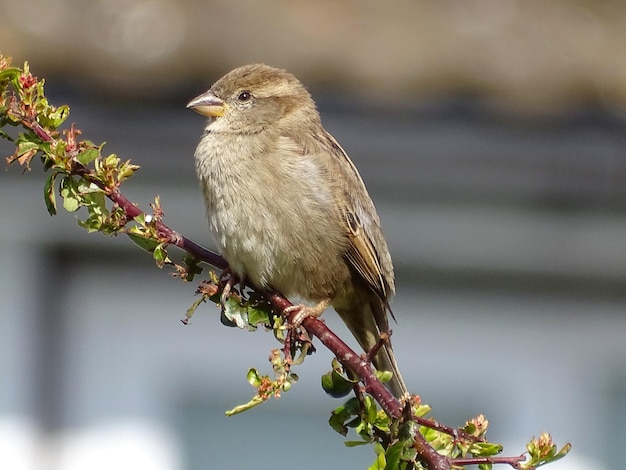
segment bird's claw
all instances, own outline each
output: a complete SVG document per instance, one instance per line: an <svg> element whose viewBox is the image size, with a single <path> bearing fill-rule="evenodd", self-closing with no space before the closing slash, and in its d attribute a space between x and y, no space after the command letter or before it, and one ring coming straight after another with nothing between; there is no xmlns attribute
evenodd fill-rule
<svg viewBox="0 0 626 470"><path fill-rule="evenodd" d="M306 318L318 318L324 312L330 301L329 299L324 299L314 306L310 307L302 304L295 305L288 307L284 310L284 314L287 316L293 315L289 319L289 324L294 328L299 328Z"/></svg>
<svg viewBox="0 0 626 470"><path fill-rule="evenodd" d="M239 284L240 286L240 293L243 297L243 294L245 283L243 279L242 279L229 268L225 268L222 272L219 279L219 284L222 289L222 293L220 297L220 303L223 309L226 302L231 295L234 285Z"/></svg>

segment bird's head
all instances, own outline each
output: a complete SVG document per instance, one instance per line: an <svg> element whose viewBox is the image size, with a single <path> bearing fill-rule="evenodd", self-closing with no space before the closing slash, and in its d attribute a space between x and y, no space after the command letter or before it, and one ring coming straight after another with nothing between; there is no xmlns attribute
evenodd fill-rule
<svg viewBox="0 0 626 470"><path fill-rule="evenodd" d="M303 116L308 121L319 117L311 96L299 80L287 71L262 64L252 64L235 69L220 79L206 92L191 100L186 107L212 119L209 127L214 132L253 133L259 132L279 122L288 125L289 121L301 122Z"/></svg>

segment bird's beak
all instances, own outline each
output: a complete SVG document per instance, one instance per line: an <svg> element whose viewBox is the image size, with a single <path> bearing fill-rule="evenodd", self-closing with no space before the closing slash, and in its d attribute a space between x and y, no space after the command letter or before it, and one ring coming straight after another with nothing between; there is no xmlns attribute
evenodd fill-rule
<svg viewBox="0 0 626 470"><path fill-rule="evenodd" d="M207 91L191 100L186 107L193 110L202 115L209 117L219 117L223 115L225 110L225 104L223 100L214 95L211 91Z"/></svg>

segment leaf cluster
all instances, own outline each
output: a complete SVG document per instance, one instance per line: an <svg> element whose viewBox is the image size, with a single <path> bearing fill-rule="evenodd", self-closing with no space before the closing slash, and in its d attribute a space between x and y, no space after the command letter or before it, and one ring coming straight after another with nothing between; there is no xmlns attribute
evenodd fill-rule
<svg viewBox="0 0 626 470"><path fill-rule="evenodd" d="M59 197L64 209L70 213L84 209L86 216L77 219L78 224L89 232L99 232L105 235L127 234L138 246L152 253L159 268L167 264L174 266L181 279L191 280L200 270L193 256L184 257L184 265L176 265L168 258L167 247L171 241L169 235L158 229L162 214L158 195L152 205L153 214L145 214L118 192L121 185L140 168L129 160L123 160L116 155L103 153L104 143L97 145L89 140L79 138L83 132L74 125L64 130L60 129L69 116L71 110L66 105L55 107L49 103L44 90L45 80L40 80L31 73L27 62L22 69L12 66L10 58L0 55L0 136L12 142L15 147L14 153L6 158L7 165L18 164L26 171L30 170L33 159L38 156L47 175L44 187L44 203L50 215L57 215ZM19 129L18 133L8 131L10 127Z"/></svg>

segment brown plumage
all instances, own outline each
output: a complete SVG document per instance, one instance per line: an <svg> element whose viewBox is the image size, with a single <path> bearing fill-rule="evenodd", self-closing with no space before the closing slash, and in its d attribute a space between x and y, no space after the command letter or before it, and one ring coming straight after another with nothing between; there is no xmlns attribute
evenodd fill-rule
<svg viewBox="0 0 626 470"><path fill-rule="evenodd" d="M381 332L389 332L387 312L394 289L393 267L377 213L358 171L336 140L324 129L314 102L305 87L289 72L260 64L254 64L235 69L216 82L207 92L192 100L187 106L210 118L195 154L197 175L204 194L210 228L219 250L236 274L257 286L276 290L286 296L297 296L320 306L304 309L305 314L319 314L327 301L331 303L366 352L375 345ZM394 372L389 387L395 395L400 396L407 392L389 342L374 358L375 368Z"/></svg>

